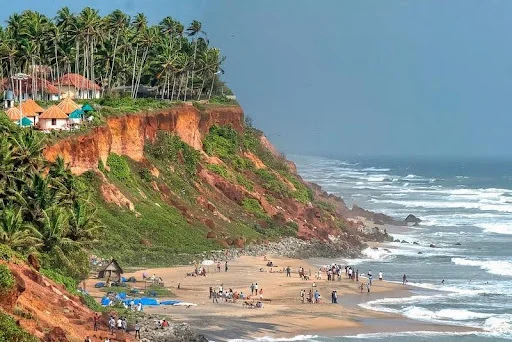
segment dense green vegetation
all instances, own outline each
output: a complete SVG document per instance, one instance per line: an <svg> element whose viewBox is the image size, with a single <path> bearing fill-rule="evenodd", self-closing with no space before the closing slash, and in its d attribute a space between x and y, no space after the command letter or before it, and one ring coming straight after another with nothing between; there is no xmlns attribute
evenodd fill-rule
<svg viewBox="0 0 512 342"><path fill-rule="evenodd" d="M39 340L32 336L27 332L19 326L17 325L15 320L7 314L0 312L0 342L36 342Z"/></svg>
<svg viewBox="0 0 512 342"><path fill-rule="evenodd" d="M8 267L6 265L0 264L0 294L4 294L13 288L14 284L14 278Z"/></svg>
<svg viewBox="0 0 512 342"><path fill-rule="evenodd" d="M114 90L123 92L134 98L140 93L145 94L149 92L145 86L157 87L156 93L150 93L163 99L180 100L210 98L214 95L230 93L219 80L218 74L222 72L221 65L224 60L218 48L210 47L201 23L195 20L187 27L169 16L165 17L156 25L149 25L146 17L142 12L132 17L117 9L103 18L98 10L88 7L77 13L72 13L68 7L62 7L54 18L50 18L38 12L29 10L11 15L7 21L6 27L0 27L0 78L4 78L22 72L30 75L33 88L37 90L34 95L37 100L45 88L40 85L47 80L53 81L60 88L59 78L64 74L72 72L83 76L101 85L102 89L109 93ZM225 97L215 98L218 103L226 101ZM10 85L11 89L15 89L14 80ZM34 64L45 68L32 68Z"/></svg>
<svg viewBox="0 0 512 342"><path fill-rule="evenodd" d="M42 154L44 143L44 137L31 130L20 129L5 119L0 121L0 242L21 253L26 254L33 252L39 255L44 266L72 276L76 279L84 278L88 273L88 263L85 248L89 247L101 225L95 217L95 211L88 200L86 185L73 176L60 159L50 164L44 161Z"/></svg>

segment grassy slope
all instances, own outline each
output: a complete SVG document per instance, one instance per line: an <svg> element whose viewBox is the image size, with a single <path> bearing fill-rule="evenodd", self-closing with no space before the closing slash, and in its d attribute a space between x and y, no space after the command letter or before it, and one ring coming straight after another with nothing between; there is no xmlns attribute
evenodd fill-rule
<svg viewBox="0 0 512 342"><path fill-rule="evenodd" d="M82 177L93 187L93 199L97 205L99 217L106 227L102 237L94 252L105 257L114 257L125 265L140 266L177 264L192 261L195 257L190 255L226 247L241 238L246 242L261 241L287 235L296 236L298 226L294 222L288 223L281 218L267 216L256 199L246 198L240 205L228 199L217 190L212 188L195 173L202 167L232 183L264 195L269 202L278 206L282 200L291 200L300 203L315 202L312 191L290 172L284 160L274 156L260 144L258 137L260 132L248 128L244 134L238 134L229 128L215 127L205 139L204 148L208 155L219 157L225 165L208 164L206 160L174 136L163 139L146 146L147 162L139 163L124 157L114 156L109 173L101 167L109 182L115 185L135 206L135 211L105 202L99 190L100 179L90 171ZM208 199L224 217L229 218L229 223L197 203L198 196ZM259 157L269 168L257 170L251 161L243 156L243 151L250 151ZM149 170L153 168L159 171L159 177L153 176ZM214 232L215 238L207 239L208 232ZM332 224L343 229L342 221ZM317 208L327 214L330 208Z"/></svg>

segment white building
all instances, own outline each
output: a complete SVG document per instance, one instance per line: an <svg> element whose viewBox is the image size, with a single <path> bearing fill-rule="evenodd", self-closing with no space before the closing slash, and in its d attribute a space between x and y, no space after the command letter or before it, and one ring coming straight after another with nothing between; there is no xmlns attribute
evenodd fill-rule
<svg viewBox="0 0 512 342"><path fill-rule="evenodd" d="M69 129L68 120L68 115L63 112L60 108L54 105L47 109L44 113L39 116L39 128L42 130L52 130L56 129L61 130L65 130Z"/></svg>
<svg viewBox="0 0 512 342"><path fill-rule="evenodd" d="M100 86L81 75L77 74L69 73L64 75L58 80L54 82L54 85L58 87L62 93L62 98L87 99L95 99L100 98L101 94L101 88Z"/></svg>

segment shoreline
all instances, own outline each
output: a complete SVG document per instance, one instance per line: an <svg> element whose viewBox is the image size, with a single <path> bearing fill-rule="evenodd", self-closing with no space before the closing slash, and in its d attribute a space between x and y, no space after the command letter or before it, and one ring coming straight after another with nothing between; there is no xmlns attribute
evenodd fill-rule
<svg viewBox="0 0 512 342"><path fill-rule="evenodd" d="M376 311L362 308L358 304L383 298L413 296L412 287L385 281L374 280L370 293L360 293L359 284L342 274L342 280L327 281L324 272L322 280L315 280L314 274L317 269L312 260L293 259L274 256L267 256L277 266L271 274L263 257L244 256L229 261L229 271L224 273L224 264L220 272L213 272L215 267L211 265L206 277L191 277L186 274L192 271L193 266L182 266L141 270L125 274L126 278L134 276L140 281L143 272L161 277L166 287L175 293L175 299L198 304L194 307L157 306L144 308L144 312L155 318L169 317L171 321L187 323L195 331L214 341L224 341L234 339L251 339L269 336L276 338L290 338L300 335L343 336L372 333L415 331L438 331L455 332L474 330L463 327L426 323L413 320L398 314ZM222 284L224 289L247 293L251 284L257 282L262 290L265 301L262 309L242 308L243 299L234 303L225 303L213 304L208 297L209 287L216 289ZM299 294L301 290L318 289L322 297L322 304L301 304ZM311 268L312 280L301 280L296 271L301 265L307 273ZM338 294L338 304L330 304L330 292L335 289ZM291 277L286 277L286 273L281 271L288 266L293 269ZM90 294L97 297L105 294L95 289ZM89 279L86 287L91 288L96 279ZM134 285L138 287L145 285L139 282Z"/></svg>

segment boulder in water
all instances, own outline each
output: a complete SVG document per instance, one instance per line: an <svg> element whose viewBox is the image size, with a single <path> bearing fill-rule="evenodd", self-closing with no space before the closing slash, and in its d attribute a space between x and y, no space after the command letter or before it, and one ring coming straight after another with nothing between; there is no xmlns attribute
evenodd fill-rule
<svg viewBox="0 0 512 342"><path fill-rule="evenodd" d="M423 254L420 250L417 254Z"/></svg>
<svg viewBox="0 0 512 342"><path fill-rule="evenodd" d="M434 244L430 244L429 247L433 248L437 248L436 247Z"/></svg>
<svg viewBox="0 0 512 342"><path fill-rule="evenodd" d="M400 242L400 240L398 239L396 239L392 242Z"/></svg>
<svg viewBox="0 0 512 342"><path fill-rule="evenodd" d="M415 245L419 245L419 243L415 241L412 243Z"/></svg>
<svg viewBox="0 0 512 342"><path fill-rule="evenodd" d="M411 214L410 214L406 217L405 222L408 223L419 224L421 221L421 219L420 219L415 216Z"/></svg>
<svg viewBox="0 0 512 342"><path fill-rule="evenodd" d="M458 242L454 245L459 246L462 244L459 242Z"/></svg>
<svg viewBox="0 0 512 342"><path fill-rule="evenodd" d="M410 243L408 241L404 240L402 240L401 243Z"/></svg>

